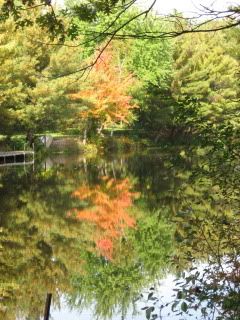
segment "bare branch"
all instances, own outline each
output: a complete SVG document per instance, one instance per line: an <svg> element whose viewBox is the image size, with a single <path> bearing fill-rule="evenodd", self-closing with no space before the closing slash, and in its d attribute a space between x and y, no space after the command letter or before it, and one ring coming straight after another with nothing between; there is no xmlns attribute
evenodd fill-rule
<svg viewBox="0 0 240 320"><path fill-rule="evenodd" d="M147 9L135 14L124 22L117 26L119 20L127 11L131 7L136 3L136 0L132 0L124 5L122 9L107 26L104 30L100 31L95 30L87 32L86 31L82 32L79 29L79 36L91 37L88 39L75 44L61 43L41 43L45 45L64 46L74 48L100 40L106 39L106 41L96 58L93 62L77 70L60 75L49 79L54 79L71 75L85 71L93 68L93 67L101 57L103 52L109 46L113 39L118 40L134 39L151 40L156 40L174 38L191 33L204 33L215 32L232 28L240 25L240 9L238 6L229 8L229 10L218 11L202 5L201 8L201 12L194 17L190 18L186 18L179 14L171 14L163 17L164 20L178 25L178 30L174 29L169 31L150 32L148 31L144 32L128 33L125 32L125 27L141 17L147 17L157 0L154 0L152 3ZM210 24L214 21L218 21L221 20L218 25Z"/></svg>

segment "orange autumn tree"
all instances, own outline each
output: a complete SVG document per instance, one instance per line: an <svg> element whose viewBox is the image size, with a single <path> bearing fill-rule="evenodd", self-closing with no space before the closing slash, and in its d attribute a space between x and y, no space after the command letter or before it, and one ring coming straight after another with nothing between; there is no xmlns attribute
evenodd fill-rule
<svg viewBox="0 0 240 320"><path fill-rule="evenodd" d="M89 76L88 82L82 90L71 94L71 99L83 102L83 109L80 113L81 118L86 120L89 119L93 119L97 120L99 126L98 130L99 134L104 128L118 124L127 124L133 120L133 115L132 110L138 106L132 103L132 97L128 94L134 83L134 79L132 75L123 70L117 63L112 51L113 50L107 50L102 55L93 68Z"/></svg>
<svg viewBox="0 0 240 320"><path fill-rule="evenodd" d="M100 254L110 260L114 259L113 258L114 244L116 244L116 240L121 238L127 228L134 228L136 223L134 218L130 216L128 210L133 205L133 200L137 197L137 193L131 192L129 179L120 180L104 177L103 180L103 184L92 187L88 186L83 186L74 192L73 196L81 200L87 201L88 205L86 209L74 209L69 212L68 215L82 221L90 223L93 229L91 233L92 239L95 243L96 247Z"/></svg>

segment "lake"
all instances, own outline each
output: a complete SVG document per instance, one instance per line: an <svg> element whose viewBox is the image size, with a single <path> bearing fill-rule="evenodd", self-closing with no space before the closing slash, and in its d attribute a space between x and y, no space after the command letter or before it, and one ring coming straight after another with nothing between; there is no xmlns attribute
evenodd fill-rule
<svg viewBox="0 0 240 320"><path fill-rule="evenodd" d="M52 293L51 315L53 320L127 319L240 319L240 287L239 186L240 170L236 159L226 158L212 147L173 145L165 145L161 147L132 152L121 152L92 157L58 154L36 161L34 165L0 168L0 320L35 320L43 318L44 307L47 293Z"/></svg>

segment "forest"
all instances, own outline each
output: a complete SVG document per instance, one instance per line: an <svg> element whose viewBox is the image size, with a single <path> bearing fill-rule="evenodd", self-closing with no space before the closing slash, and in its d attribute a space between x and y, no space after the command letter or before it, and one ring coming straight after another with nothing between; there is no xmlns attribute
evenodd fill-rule
<svg viewBox="0 0 240 320"><path fill-rule="evenodd" d="M115 13L107 14L105 9L99 9L90 15L89 10L80 9L74 2L68 1L65 9L59 12L60 22L68 27L67 31L56 30L57 22L51 27L51 18L44 26L40 19L48 15L40 15L42 8L37 6L26 12L22 10L20 15L16 7L11 14L2 14L1 25L1 93L0 134L8 138L15 135L42 134L49 132L78 135L82 140L90 140L94 144L107 132L113 132L117 130L143 131L145 136L157 142L160 136L176 136L183 135L203 137L219 140L230 139L232 143L237 143L236 137L239 133L239 63L240 52L239 45L240 33L238 23L238 16L232 18L236 25L216 31L227 18L213 19L205 23L204 30L212 30L208 32L191 32L175 37L146 37L147 33L168 35L171 31L174 23L175 32L181 28L191 29L192 20L183 20L179 26L180 15L170 19L158 17L149 11L145 17L137 6L130 6L122 15L118 14L114 21L110 23ZM112 31L111 24L116 30L121 29L121 35L107 39L102 30ZM6 9L6 3L2 2L2 10Z"/></svg>
<svg viewBox="0 0 240 320"><path fill-rule="evenodd" d="M236 4L223 11L202 7L201 15L189 18L176 11L164 16L152 10L155 1L143 9L136 1L100 0L88 1L66 0L64 5L46 0L0 0L0 154L12 150L34 149L34 161L27 163L0 163L0 320L23 320L42 319L46 295L52 293L51 319L57 320L64 316L78 320L80 312L83 319L161 320L173 317L177 320L240 320L240 190L239 186L240 174L240 6ZM46 137L53 137L50 148L46 149Z"/></svg>

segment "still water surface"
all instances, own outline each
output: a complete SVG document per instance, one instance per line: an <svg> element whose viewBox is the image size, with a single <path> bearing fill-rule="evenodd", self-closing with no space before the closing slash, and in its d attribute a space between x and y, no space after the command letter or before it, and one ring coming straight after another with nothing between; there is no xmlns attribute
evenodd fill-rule
<svg viewBox="0 0 240 320"><path fill-rule="evenodd" d="M80 156L55 155L37 163L33 166L0 168L0 319L9 320L42 320L46 294L53 293L51 315L53 320L128 319L213 319L222 314L224 319L238 319L240 313L238 308L240 271L239 252L239 174L233 161L229 163L222 161L221 156L197 147L173 147L135 153L119 154L89 159Z"/></svg>

